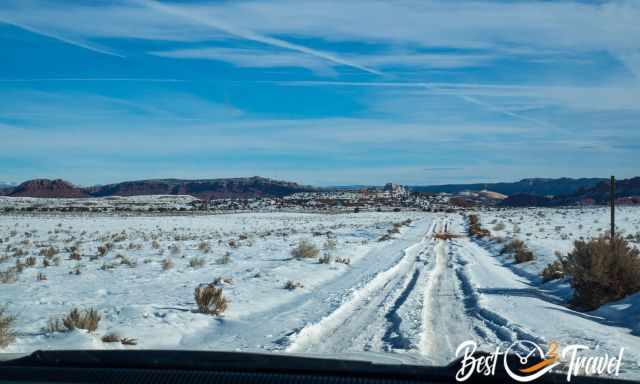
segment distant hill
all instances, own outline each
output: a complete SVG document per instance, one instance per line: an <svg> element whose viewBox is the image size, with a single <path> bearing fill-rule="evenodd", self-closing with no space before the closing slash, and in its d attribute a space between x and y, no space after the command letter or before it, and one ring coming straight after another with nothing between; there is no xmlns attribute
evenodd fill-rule
<svg viewBox="0 0 640 384"><path fill-rule="evenodd" d="M82 189L70 183L60 179L51 180L49 179L34 179L22 183L16 187L12 188L6 190L8 196L21 197L32 197L55 198L66 198L87 197L90 195Z"/></svg>
<svg viewBox="0 0 640 384"><path fill-rule="evenodd" d="M199 180L165 179L131 181L83 188L77 187L63 180L36 179L25 182L16 187L4 191L4 195L11 196L60 198L67 197L97 197L120 196L155 195L190 195L201 199L220 198L280 197L294 193L315 190L313 187L303 186L293 182L281 181L260 177L240 178L204 179Z"/></svg>
<svg viewBox="0 0 640 384"><path fill-rule="evenodd" d="M572 194L581 189L587 189L607 180L602 178L581 178L577 179L567 178L549 179L551 178L530 178L514 182L463 184L457 184L426 186L409 186L410 191L440 193L438 192L453 193L458 193L464 191L473 191L488 190L500 193L506 195L524 194L538 196L545 196L550 195L555 196Z"/></svg>

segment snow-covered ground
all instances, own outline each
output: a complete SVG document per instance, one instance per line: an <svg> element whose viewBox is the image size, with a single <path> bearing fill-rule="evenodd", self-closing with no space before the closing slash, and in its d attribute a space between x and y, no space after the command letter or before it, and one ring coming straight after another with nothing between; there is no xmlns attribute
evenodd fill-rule
<svg viewBox="0 0 640 384"><path fill-rule="evenodd" d="M619 348L625 347L622 377L640 379L640 339L635 331L640 303L635 295L590 313L575 312L565 305L569 289L566 283L541 284L538 273L561 252L570 251L573 238L596 236L609 227L606 209L517 209L479 212L483 225L496 236L522 238L538 257L534 262L515 265L506 257L497 256L497 245L466 238L464 218L458 214L408 212L343 214L256 213L202 216L38 216L0 216L0 256L10 256L0 264L0 272L15 264L15 247L37 257L37 266L25 268L14 283L0 284L0 300L16 318L17 338L2 352L25 352L46 348L152 348L263 351L359 357L383 355L402 362L444 364L454 359L458 344L473 339L485 351L520 340L532 340L544 345L553 340L563 345L584 344L599 354L617 355ZM103 316L96 331L45 332L48 318L65 314L73 307L98 309ZM195 313L194 288L218 277L231 278L220 285L230 302L228 310L220 317ZM299 260L291 258L290 251L301 239L308 239L334 258L349 258L351 263L320 264L317 258ZM618 212L618 228L628 234L640 231L640 209L622 208ZM60 250L61 265L43 268L39 248L52 245ZM101 336L112 331L139 341L134 347L101 342ZM390 241L376 241L394 225L411 218ZM463 235L448 241L435 239L432 234L446 230ZM98 246L111 241L116 246L104 256L95 258ZM72 260L64 249L78 243L81 260ZM196 269L188 264L193 257L204 257L205 265ZM283 288L289 279L305 286L291 291ZM162 260L171 257L175 267L163 271ZM204 241L210 245L208 253L198 248ZM136 263L126 266L119 254ZM46 274L47 280L37 281L38 273Z"/></svg>

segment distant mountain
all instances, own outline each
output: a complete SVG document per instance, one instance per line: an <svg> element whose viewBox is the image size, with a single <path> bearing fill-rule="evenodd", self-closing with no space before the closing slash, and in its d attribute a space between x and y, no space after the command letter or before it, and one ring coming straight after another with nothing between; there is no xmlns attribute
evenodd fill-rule
<svg viewBox="0 0 640 384"><path fill-rule="evenodd" d="M80 188L62 180L37 179L25 182L16 187L4 191L4 195L13 196L44 197L96 197L150 195L190 195L201 199L220 198L280 197L297 192L311 191L316 189L291 182L281 181L260 177L241 178L205 179L199 180L165 179L130 181L112 184Z"/></svg>
<svg viewBox="0 0 640 384"><path fill-rule="evenodd" d="M512 207L535 206L556 206L567 205L590 204L608 204L610 197L610 180L604 180L589 188L581 188L572 194L557 196L552 198L539 196L530 194L519 194L513 195L502 201L499 205ZM622 203L633 204L640 200L640 177L630 178L631 179L616 180L616 190L615 192L616 200Z"/></svg>
<svg viewBox="0 0 640 384"><path fill-rule="evenodd" d="M555 196L572 194L581 189L587 189L593 187L607 179L599 178L581 178L577 179L567 178L549 179L551 178L531 178L513 182L487 183L465 184L457 184L426 186L413 186L409 187L410 191L440 193L438 192L453 193L458 193L464 191L472 191L489 190L506 195L525 194L537 196L545 196L550 195Z"/></svg>
<svg viewBox="0 0 640 384"><path fill-rule="evenodd" d="M51 180L49 179L35 179L24 182L16 187L7 190L7 195L15 197L33 197L56 198L65 198L86 197L90 196L82 189L75 186L70 183L60 179Z"/></svg>

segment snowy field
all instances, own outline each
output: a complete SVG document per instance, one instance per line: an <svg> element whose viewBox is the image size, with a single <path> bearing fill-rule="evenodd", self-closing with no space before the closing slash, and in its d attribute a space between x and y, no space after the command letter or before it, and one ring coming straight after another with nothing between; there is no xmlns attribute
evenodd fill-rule
<svg viewBox="0 0 640 384"><path fill-rule="evenodd" d="M584 344L598 354L617 355L620 348L625 348L621 377L640 379L639 299L636 295L586 314L568 309L566 302L571 292L565 280L543 284L538 276L543 267L557 258L553 253L570 251L573 239L594 237L608 229L608 210L596 209L524 209L478 211L483 226L494 236L523 239L536 256L534 261L515 265L510 258L499 256L496 243L466 238L463 215L413 212L340 214L261 213L186 217L81 215L0 216L0 272L33 255L36 265L24 267L15 280L0 284L0 300L16 318L17 339L2 352L28 352L38 349L84 348L158 348L289 352L360 358L382 357L410 363L445 364L454 359L457 345L472 339L485 351L520 340L532 340L544 345L553 340L563 345ZM103 317L96 331L46 332L48 318L67 314L73 308L96 308ZM220 317L195 312L194 288L218 279L216 286L222 288L230 306ZM640 209L621 207L618 212L618 228L627 234L640 233ZM320 251L317 258L295 259L290 252L302 239L312 242ZM111 332L137 340L136 346L102 342L101 337ZM41 250L53 246L60 260L44 268ZM462 236L444 241L432 236L446 229ZM388 240L377 240L406 219L412 219ZM100 257L98 248L109 243L113 246ZM284 288L289 281L303 286L290 290ZM326 254L332 258L328 264L318 262ZM173 267L162 268L168 258Z"/></svg>

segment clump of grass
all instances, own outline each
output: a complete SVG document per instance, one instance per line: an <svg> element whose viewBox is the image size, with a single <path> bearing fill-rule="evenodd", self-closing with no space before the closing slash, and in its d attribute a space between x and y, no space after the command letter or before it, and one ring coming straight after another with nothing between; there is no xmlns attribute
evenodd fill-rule
<svg viewBox="0 0 640 384"><path fill-rule="evenodd" d="M92 332L96 330L101 319L101 316L97 310L90 308L87 310L81 310L77 308L73 308L67 315L62 318L50 318L48 322L47 329L50 332L70 331L76 329L83 329Z"/></svg>
<svg viewBox="0 0 640 384"><path fill-rule="evenodd" d="M575 306L587 309L594 309L603 304L620 299L633 293L640 291L640 251L625 240L622 236L618 235L612 240L604 235L594 239L586 241L579 240L574 242L574 249L565 256L560 259L565 275L569 277L574 291L572 302Z"/></svg>
<svg viewBox="0 0 640 384"><path fill-rule="evenodd" d="M318 248L314 244L307 240L301 240L293 250L292 248L291 255L295 258L314 258L318 256L319 252Z"/></svg>
<svg viewBox="0 0 640 384"><path fill-rule="evenodd" d="M204 266L205 264L205 259L201 257L194 257L189 260L189 266L192 268L200 268Z"/></svg>
<svg viewBox="0 0 640 384"><path fill-rule="evenodd" d="M284 288L285 289L290 290L294 290L298 288L302 288L304 287L302 283L298 281L289 280L285 283Z"/></svg>
<svg viewBox="0 0 640 384"><path fill-rule="evenodd" d="M15 317L7 313L6 307L0 307L0 348L4 348L6 347L15 340L13 325L15 321Z"/></svg>
<svg viewBox="0 0 640 384"><path fill-rule="evenodd" d="M47 276L41 272L40 271L37 275L37 281L44 281L48 280Z"/></svg>
<svg viewBox="0 0 640 384"><path fill-rule="evenodd" d="M222 314L228 308L228 302L223 293L223 289L215 286L215 284L212 283L197 287L194 292L194 297L198 308L198 312L217 316Z"/></svg>
<svg viewBox="0 0 640 384"><path fill-rule="evenodd" d="M0 283L6 284L9 283L13 283L17 281L17 275L18 273L16 268L15 267L11 267L4 271L0 271Z"/></svg>
<svg viewBox="0 0 640 384"><path fill-rule="evenodd" d="M152 248L154 249L158 249L160 248L160 244L157 240L153 240L151 244Z"/></svg>
<svg viewBox="0 0 640 384"><path fill-rule="evenodd" d="M25 258L25 266L29 267L33 267L37 264L37 260L36 257L32 256Z"/></svg>
<svg viewBox="0 0 640 384"><path fill-rule="evenodd" d="M173 262L170 258L165 258L161 263L163 271L165 271L173 268L174 267L174 263Z"/></svg>

